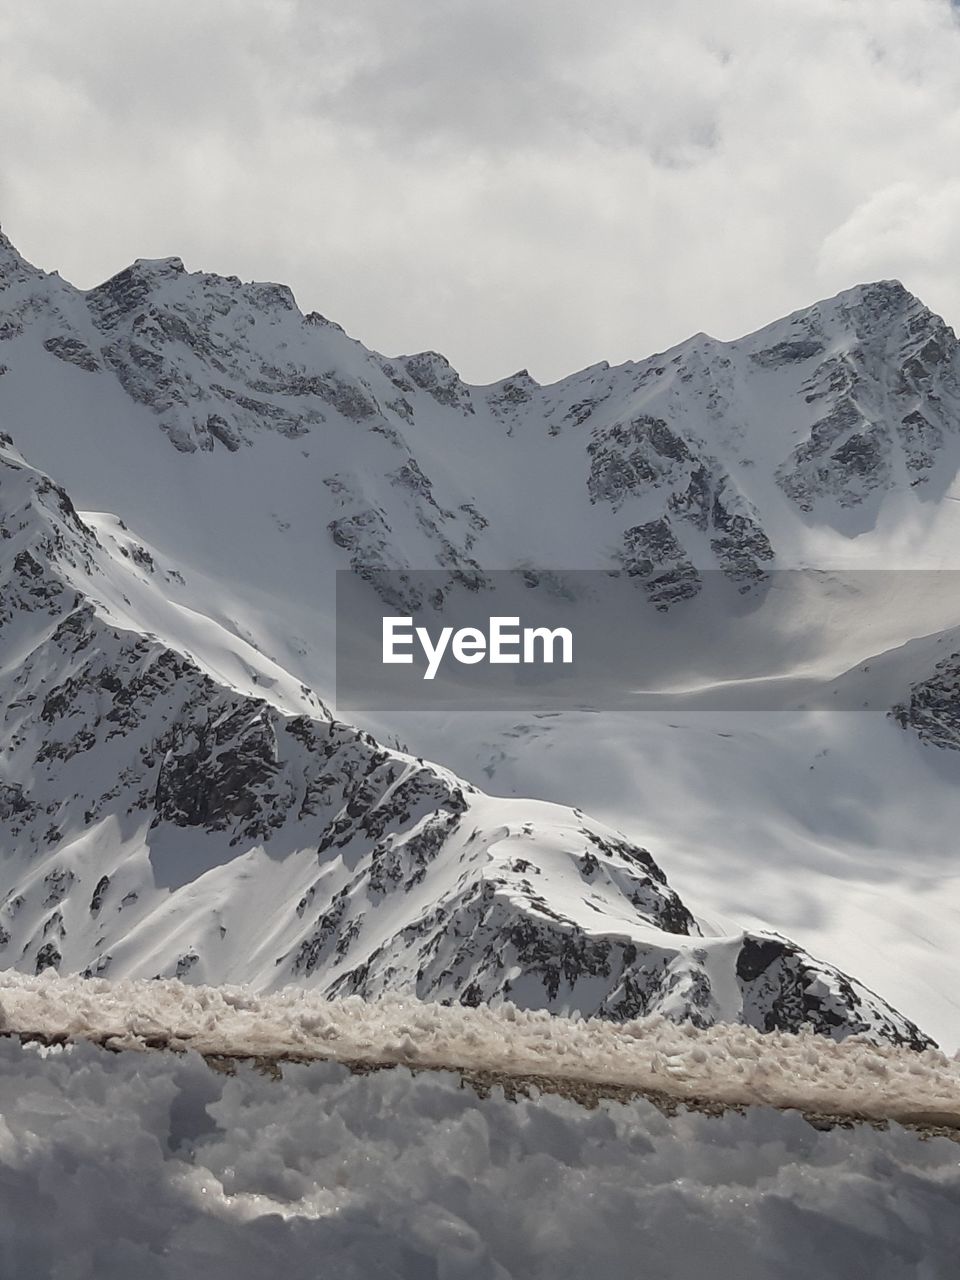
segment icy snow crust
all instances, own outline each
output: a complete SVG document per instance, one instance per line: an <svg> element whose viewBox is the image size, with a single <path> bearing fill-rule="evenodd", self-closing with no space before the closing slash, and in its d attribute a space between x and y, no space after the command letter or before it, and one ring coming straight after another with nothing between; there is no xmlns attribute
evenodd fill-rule
<svg viewBox="0 0 960 1280"><path fill-rule="evenodd" d="M659 1015L618 1024L598 1019L566 1018L512 1006L465 1008L387 996L371 1002L355 997L331 1001L297 987L259 996L244 988L191 986L172 979L147 982L25 976L9 970L0 976L2 1033L49 1044L89 1040L113 1049L191 1049L203 1055L280 1061L322 1059L349 1063L462 1069L472 1076L548 1079L563 1092L563 1082L612 1086L672 1099L730 1106L764 1104L821 1115L897 1121L932 1127L960 1127L960 1063L935 1049L916 1051L851 1038L839 1044L814 1034L762 1034L750 1028L722 1024L699 1032L690 1022L679 1026Z"/></svg>
<svg viewBox="0 0 960 1280"><path fill-rule="evenodd" d="M87 1044L38 1052L0 1040L0 1258L5 1276L114 1280L256 1280L275 1275L292 1280L673 1280L939 1280L954 1275L960 1240L960 1174L955 1143L942 1137L925 1141L903 1128L818 1131L797 1115L761 1108L714 1118L685 1110L670 1119L644 1099L589 1110L558 1096L506 1101L499 1089L482 1099L451 1073L393 1070L358 1076L335 1062L284 1066L280 1081L241 1066L233 1077L209 1070L198 1054L108 1054ZM492 1024L481 1015L457 1013L464 1023L486 1033Z"/></svg>

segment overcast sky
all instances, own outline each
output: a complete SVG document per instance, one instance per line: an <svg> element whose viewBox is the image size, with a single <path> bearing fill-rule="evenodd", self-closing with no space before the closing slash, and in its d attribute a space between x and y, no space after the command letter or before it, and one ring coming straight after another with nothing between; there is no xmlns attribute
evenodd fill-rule
<svg viewBox="0 0 960 1280"><path fill-rule="evenodd" d="M960 326L960 22L946 0L399 0L0 0L0 223L27 257L86 288L136 258L180 254L188 267L290 283L303 309L317 309L388 355L439 348L470 381L492 381L525 366L544 382L596 361L639 358L700 330L731 338L860 280L894 276Z"/></svg>

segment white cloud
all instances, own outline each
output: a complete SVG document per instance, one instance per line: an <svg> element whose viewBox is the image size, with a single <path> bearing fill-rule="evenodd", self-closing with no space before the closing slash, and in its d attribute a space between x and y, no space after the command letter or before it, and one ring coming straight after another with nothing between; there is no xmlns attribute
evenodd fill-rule
<svg viewBox="0 0 960 1280"><path fill-rule="evenodd" d="M956 257L954 165L960 139L960 26L947 0L679 0L610 0L600 9L578 0L228 0L86 0L35 0L0 17L0 218L27 256L87 286L138 257L179 252L190 266L288 281L304 307L316 307L388 353L437 346L474 380L494 379L525 365L544 380L594 360L638 357L701 329L730 337L867 276L898 276L951 319L960 322L960 284L948 277Z"/></svg>
<svg viewBox="0 0 960 1280"><path fill-rule="evenodd" d="M825 238L821 251L820 270L828 275L844 272L861 277L875 277L891 263L900 264L900 273L932 303L934 294L941 295L948 304L955 304L956 298L948 275L960 258L960 180L949 179L941 182L931 181L925 186L915 181L898 181L876 191L854 209L848 218Z"/></svg>

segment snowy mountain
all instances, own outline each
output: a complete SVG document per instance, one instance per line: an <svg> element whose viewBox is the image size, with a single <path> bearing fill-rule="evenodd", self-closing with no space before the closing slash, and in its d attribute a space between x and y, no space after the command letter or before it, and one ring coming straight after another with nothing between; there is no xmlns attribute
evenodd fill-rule
<svg viewBox="0 0 960 1280"><path fill-rule="evenodd" d="M151 600L155 577L171 577L143 547L118 534L107 547L77 514L65 492L20 459L6 442L0 455L4 662L0 679L6 746L0 804L6 842L0 947L17 967L103 974L168 974L204 981L244 980L261 989L303 979L330 993L368 994L397 989L473 1004L505 997L524 1006L571 1009L622 1019L657 1010L705 1026L720 1018L774 1030L805 1022L839 1037L855 1029L921 1046L923 1034L866 990L782 940L752 935L706 939L649 854L578 813L537 802L489 799L445 770L379 746L368 734L335 721L307 690L277 677L257 654L232 686L216 675L217 654L230 646L212 624L193 655L129 624L140 603L145 617L162 617L169 602Z"/></svg>
<svg viewBox="0 0 960 1280"><path fill-rule="evenodd" d="M355 729L333 717L332 571L352 565L381 590L383 569L442 569L452 590L482 587L493 568L625 568L657 611L684 607L711 569L748 591L773 569L811 564L886 563L905 511L942 513L960 458L960 355L952 332L897 284L866 285L733 344L699 336L664 355L614 369L602 365L542 388L525 371L487 388L468 387L437 353L385 360L316 314L302 316L289 289L185 271L179 260L141 261L87 293L32 267L0 236L0 424L3 428L0 563L3 878L0 938L7 963L24 969L247 982L264 989L299 980L331 993L398 991L469 1003L494 1000L622 1018L655 1011L701 1023L737 1019L767 1030L809 1024L839 1038L855 1030L920 1045L915 1023L800 946L756 932L765 920L784 928L746 881L726 872L709 831L692 847L701 864L709 918L685 905L643 845L569 807L574 800L634 830L646 817L639 789L665 781L665 725L574 715L516 726L509 719L420 724L415 714ZM921 629L913 617L884 650L960 622L960 615ZM911 751L922 749L889 719L881 728ZM939 656L930 642L916 678L932 677ZM949 514L924 545L949 546ZM709 883L715 874L726 884L718 921ZM615 813L604 789L626 776ZM400 733L420 754L380 745ZM487 795L476 785L484 775L510 798Z"/></svg>

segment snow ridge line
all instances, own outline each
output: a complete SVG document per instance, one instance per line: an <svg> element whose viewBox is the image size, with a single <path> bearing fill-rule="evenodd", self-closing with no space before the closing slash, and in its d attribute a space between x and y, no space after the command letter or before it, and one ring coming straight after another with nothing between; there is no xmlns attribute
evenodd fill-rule
<svg viewBox="0 0 960 1280"><path fill-rule="evenodd" d="M358 1072L400 1065L415 1070L451 1070L482 1091L501 1084L509 1097L532 1089L560 1093L593 1106L601 1098L645 1097L669 1111L680 1104L711 1112L760 1105L800 1111L817 1122L894 1122L922 1129L960 1132L960 1062L933 1048L919 1052L851 1037L839 1044L812 1032L763 1034L742 1025L720 1024L703 1030L656 1015L619 1024L514 1008L444 1006L396 996L370 1001L355 997L332 1001L296 986L259 996L241 987L195 987L172 979L147 981L58 978L48 970L35 978L8 970L0 975L0 1034L54 1046L85 1040L114 1051L193 1050L218 1067L245 1060L277 1072L283 1062L338 1061Z"/></svg>

